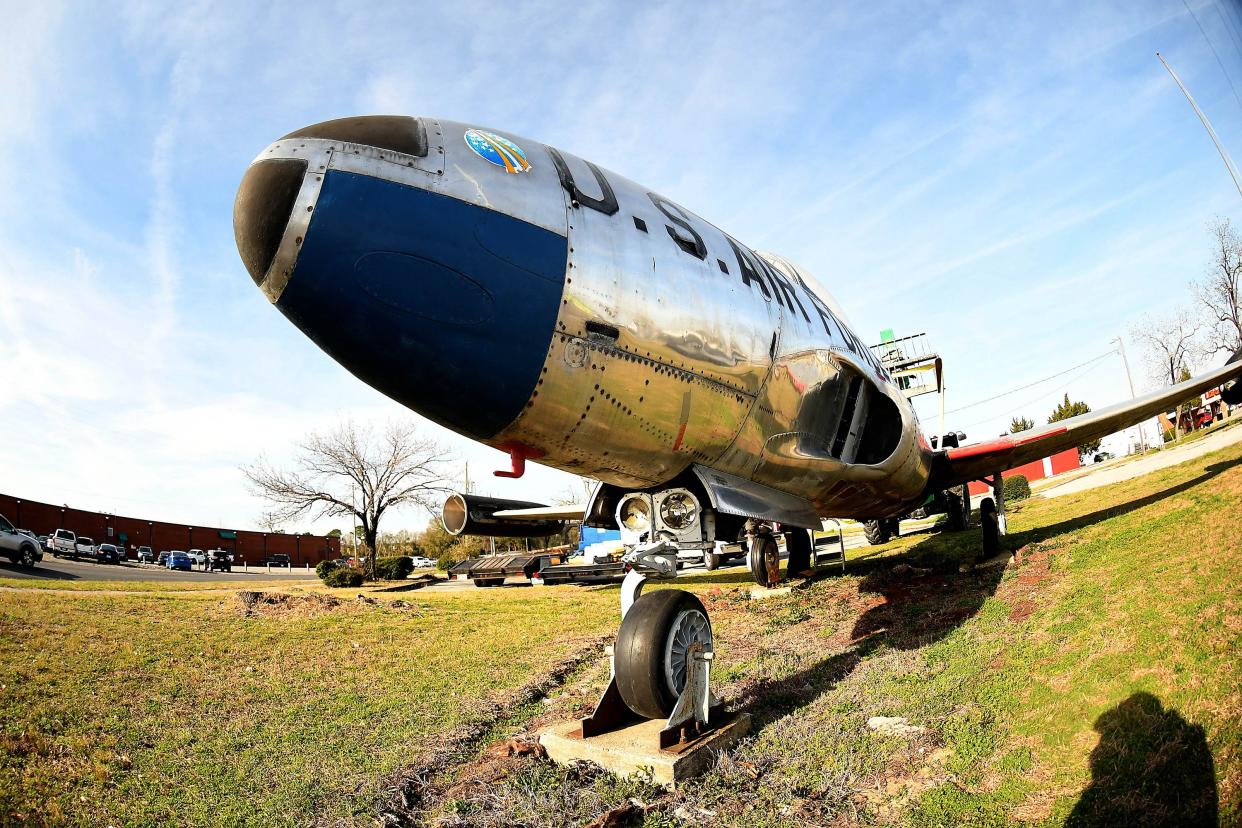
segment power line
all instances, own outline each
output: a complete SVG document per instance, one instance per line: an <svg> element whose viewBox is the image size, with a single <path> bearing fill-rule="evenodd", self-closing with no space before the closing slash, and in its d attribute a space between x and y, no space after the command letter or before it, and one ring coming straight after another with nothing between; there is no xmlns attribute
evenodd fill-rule
<svg viewBox="0 0 1242 828"><path fill-rule="evenodd" d="M1097 364L1090 367L1086 370L1072 378L1062 385L1043 393L1039 396L1013 408L1010 412L1002 413L959 427L963 430L1001 418L1015 411L1020 411L1052 395L1060 393L1096 370L1100 366Z"/></svg>
<svg viewBox="0 0 1242 828"><path fill-rule="evenodd" d="M1039 380L1001 393L991 397L973 402L953 410L944 413L948 414L957 413L988 403L1041 384L1057 378L1116 354L1117 350L1111 350L1098 356Z"/></svg>
<svg viewBox="0 0 1242 828"><path fill-rule="evenodd" d="M1242 99L1230 75L1202 24L1198 17L1190 6L1187 0L1183 0L1184 5L1191 16L1195 21L1204 39L1216 60L1224 75L1240 107L1242 107Z"/></svg>

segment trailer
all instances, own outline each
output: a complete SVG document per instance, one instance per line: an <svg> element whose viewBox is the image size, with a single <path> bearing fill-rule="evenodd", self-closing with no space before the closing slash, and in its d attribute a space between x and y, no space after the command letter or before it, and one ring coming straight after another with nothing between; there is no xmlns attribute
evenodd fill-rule
<svg viewBox="0 0 1242 828"><path fill-rule="evenodd" d="M569 547L529 552L506 552L492 553L460 562L448 570L449 578L455 580L472 580L476 587L490 587L502 585L507 578L519 575L534 583L546 569L562 564L566 558Z"/></svg>

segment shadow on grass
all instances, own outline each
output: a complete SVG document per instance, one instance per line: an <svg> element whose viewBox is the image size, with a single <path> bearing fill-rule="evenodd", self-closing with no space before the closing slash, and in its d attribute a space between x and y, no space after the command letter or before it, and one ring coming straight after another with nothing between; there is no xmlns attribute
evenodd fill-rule
<svg viewBox="0 0 1242 828"><path fill-rule="evenodd" d="M991 565L958 572L959 565L975 560L981 542L977 527L966 531L931 533L906 549L898 551L880 549L868 556L848 560L846 574L861 578L858 590L882 595L886 600L864 612L856 621L852 633L855 646L782 679L761 682L748 689L736 704L737 709L750 713L759 728L807 705L847 676L865 659L882 646L900 649L917 649L942 639L977 614L989 597L993 596L1007 568L1002 559ZM1240 458L1208 466L1203 474L1185 482L1133 500L1044 527L1039 527L1010 535L1001 542L1009 550L1074 531L1144 507L1197 486L1242 463ZM832 566L822 569L817 578L829 578L840 572ZM900 563L919 568L902 574L894 570ZM744 581L750 577L745 572L735 576Z"/></svg>
<svg viewBox="0 0 1242 828"><path fill-rule="evenodd" d="M1218 825L1218 798L1213 759L1202 727L1188 723L1176 710L1163 708L1160 700L1148 693L1138 692L1100 716L1093 725L1101 739L1089 758L1092 778L1064 824L1073 828L1128 825L1213 826Z"/></svg>

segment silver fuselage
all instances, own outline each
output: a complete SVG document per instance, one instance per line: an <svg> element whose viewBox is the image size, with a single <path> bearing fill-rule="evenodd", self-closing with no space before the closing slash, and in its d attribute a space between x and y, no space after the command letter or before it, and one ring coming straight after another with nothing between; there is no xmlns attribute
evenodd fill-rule
<svg viewBox="0 0 1242 828"><path fill-rule="evenodd" d="M392 395L444 424L507 452L516 448L539 463L626 487L653 488L676 478L693 464L728 473L806 499L824 516L879 517L900 514L925 495L933 458L909 401L858 336L849 329L830 295L786 259L757 253L690 211L625 178L523 137L499 133L522 149L531 169L515 174L485 161L464 142L467 124L421 119L427 138L427 156L417 158L338 140L299 138L278 140L255 160L303 158L309 165L277 254L260 286L277 305L298 263L325 176L336 170L416 188L519 220L566 239L564 278L545 357L524 405L495 432L460 427L453 416ZM517 254L479 230L465 234L493 254L522 267ZM500 316L527 314L520 301L495 309ZM494 356L496 371L504 371L506 348L498 341ZM478 383L490 382L481 369L471 368ZM374 374L355 371L383 391Z"/></svg>

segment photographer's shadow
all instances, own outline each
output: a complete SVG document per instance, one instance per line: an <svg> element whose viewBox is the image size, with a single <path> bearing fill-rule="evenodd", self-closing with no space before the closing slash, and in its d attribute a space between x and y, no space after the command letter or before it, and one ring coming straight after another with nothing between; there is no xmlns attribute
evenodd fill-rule
<svg viewBox="0 0 1242 828"><path fill-rule="evenodd" d="M1073 828L1092 826L1218 826L1218 797L1213 760L1202 727L1188 723L1175 709L1163 707L1159 698L1141 691L1099 716L1094 725L1101 739L1090 755L1091 780L1064 824Z"/></svg>

